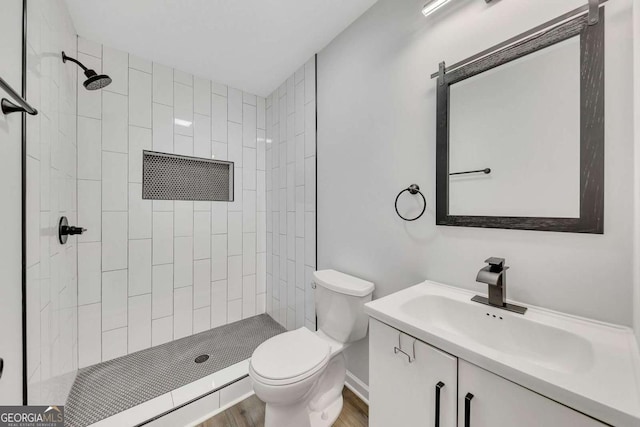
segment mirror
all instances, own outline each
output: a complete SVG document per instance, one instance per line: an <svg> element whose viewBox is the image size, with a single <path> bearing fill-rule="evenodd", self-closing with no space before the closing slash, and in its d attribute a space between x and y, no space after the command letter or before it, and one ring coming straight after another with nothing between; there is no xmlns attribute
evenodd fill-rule
<svg viewBox="0 0 640 427"><path fill-rule="evenodd" d="M499 50L452 71L442 69L438 79L437 225L445 225L602 233L604 140L603 24L588 25L586 16L582 16Z"/></svg>

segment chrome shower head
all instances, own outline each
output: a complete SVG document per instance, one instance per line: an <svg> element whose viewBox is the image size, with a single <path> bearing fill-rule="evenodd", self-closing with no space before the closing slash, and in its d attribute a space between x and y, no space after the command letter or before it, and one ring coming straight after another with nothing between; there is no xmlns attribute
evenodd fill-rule
<svg viewBox="0 0 640 427"><path fill-rule="evenodd" d="M63 64L68 60L75 63L83 69L84 73L87 78L83 83L84 87L88 90L96 90L101 89L109 85L113 80L107 75L102 74L98 75L95 70L86 68L82 63L77 60L66 55L63 50L62 55Z"/></svg>

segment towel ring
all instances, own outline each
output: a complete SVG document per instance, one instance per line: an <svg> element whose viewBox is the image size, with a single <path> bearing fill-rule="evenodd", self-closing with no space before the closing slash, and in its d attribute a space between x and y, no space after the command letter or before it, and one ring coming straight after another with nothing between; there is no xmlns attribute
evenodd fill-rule
<svg viewBox="0 0 640 427"><path fill-rule="evenodd" d="M420 218L424 213L426 209L426 199L424 195L420 190L420 187L416 184L411 184L409 187L401 191L397 196L395 202L395 209L398 216L402 219L406 221L414 221ZM401 215L398 210L398 206L397 205L399 198L406 190L413 195L418 194L422 197L423 201L423 208L420 214L414 218L406 218Z"/></svg>

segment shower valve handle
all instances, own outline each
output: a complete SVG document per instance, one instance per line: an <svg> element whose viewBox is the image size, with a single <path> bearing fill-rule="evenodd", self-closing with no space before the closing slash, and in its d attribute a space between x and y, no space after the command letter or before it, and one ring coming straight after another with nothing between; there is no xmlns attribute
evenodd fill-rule
<svg viewBox="0 0 640 427"><path fill-rule="evenodd" d="M80 227L73 226L69 226L67 218L64 216L60 218L58 232L59 241L62 245L66 243L69 235L80 235L84 233L87 229Z"/></svg>
<svg viewBox="0 0 640 427"><path fill-rule="evenodd" d="M73 235L84 234L82 233L88 230L85 228L73 226L63 226L62 229L62 234L65 235Z"/></svg>

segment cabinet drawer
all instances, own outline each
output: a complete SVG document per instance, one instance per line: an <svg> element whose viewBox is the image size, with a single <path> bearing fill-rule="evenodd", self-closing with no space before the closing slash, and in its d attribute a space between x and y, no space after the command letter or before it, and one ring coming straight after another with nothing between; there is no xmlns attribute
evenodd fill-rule
<svg viewBox="0 0 640 427"><path fill-rule="evenodd" d="M456 427L457 358L434 348L379 321L371 318L369 347L370 353L370 385L369 398L370 402L369 421L370 427L410 426L441 427Z"/></svg>
<svg viewBox="0 0 640 427"><path fill-rule="evenodd" d="M606 425L589 417L483 369L460 359L458 366L459 383L458 412L459 426L464 427L575 427L602 427Z"/></svg>

